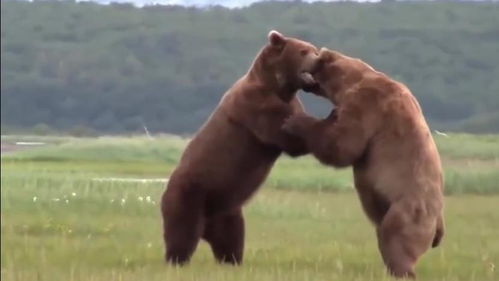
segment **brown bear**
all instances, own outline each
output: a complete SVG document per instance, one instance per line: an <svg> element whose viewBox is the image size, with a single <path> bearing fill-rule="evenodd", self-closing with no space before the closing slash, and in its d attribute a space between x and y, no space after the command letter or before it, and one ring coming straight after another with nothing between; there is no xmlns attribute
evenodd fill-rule
<svg viewBox="0 0 499 281"><path fill-rule="evenodd" d="M353 166L355 186L365 212L376 228L379 248L389 272L397 277L415 277L414 268L419 257L431 246L435 247L439 244L444 232L443 213L443 181L441 164L439 154L418 102L406 86L375 70L363 61L323 48L320 52L317 66L313 73L313 78L318 82L313 92L330 100L336 107L329 117L322 121L300 112L286 120L283 129L291 134L301 137L306 143L307 147L322 163L337 167Z"/></svg>
<svg viewBox="0 0 499 281"><path fill-rule="evenodd" d="M244 221L242 211L243 204L251 197L266 178L275 161L283 151L292 156L299 156L307 153L304 143L298 138L281 131L281 127L285 119L294 113L303 112L303 108L295 93L300 89L309 86L314 82L309 72L317 59L318 49L311 44L297 39L286 37L275 31L268 33L268 42L258 54L248 72L227 91L213 113L192 139L186 148L177 167L171 176L161 201L166 249L165 257L168 263L181 264L188 262L201 237L209 243L217 260L222 263L237 264L242 263L244 240Z"/></svg>

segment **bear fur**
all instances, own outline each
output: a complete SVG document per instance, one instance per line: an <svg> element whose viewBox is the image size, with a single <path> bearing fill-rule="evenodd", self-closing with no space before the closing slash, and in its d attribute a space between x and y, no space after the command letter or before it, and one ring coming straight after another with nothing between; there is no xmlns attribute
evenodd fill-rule
<svg viewBox="0 0 499 281"><path fill-rule="evenodd" d="M322 48L319 54L319 60L312 77L318 82L313 92L330 100L336 107L329 117L322 120L300 113L288 119L283 127L289 133L302 138L306 143L308 150L324 164L339 167L353 166L355 186L365 213L376 227L379 249L389 272L397 277L415 277L414 267L419 257L432 246L436 248L444 234L443 209L443 181L440 157L418 102L407 87L376 70L360 60L348 57L340 53Z"/></svg>
<svg viewBox="0 0 499 281"><path fill-rule="evenodd" d="M318 49L309 43L297 39L285 37L276 31L271 31L268 36L268 42L258 54L248 72L233 85L224 95L218 106L206 122L195 135L186 148L177 167L171 176L161 202L166 250L165 259L172 264L182 264L188 262L201 238L209 243L217 260L222 263L237 264L242 263L244 242L244 222L242 206L255 192L265 179L277 158L284 152L292 156L298 156L308 153L301 139L290 135L281 130L284 120L292 114L303 112L303 107L296 95L297 90L311 85L313 81L309 72L317 60Z"/></svg>

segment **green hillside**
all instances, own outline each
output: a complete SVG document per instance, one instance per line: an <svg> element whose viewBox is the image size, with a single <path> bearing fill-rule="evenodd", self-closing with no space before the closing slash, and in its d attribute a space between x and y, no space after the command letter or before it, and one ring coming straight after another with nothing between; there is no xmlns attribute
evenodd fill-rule
<svg viewBox="0 0 499 281"><path fill-rule="evenodd" d="M188 133L195 131L211 112L226 89L245 72L256 53L265 42L267 32L272 29L362 58L376 68L408 84L419 100L433 128L437 129L479 133L499 131L499 3L416 2L367 4L351 3L330 3L270 2L255 4L247 8L231 10L223 8L198 9L173 6L159 6L136 8L130 5L103 5L65 1L38 1L32 2L2 1L1 16L1 118L3 132L16 128L31 128L40 123L58 129L66 130L78 127L88 127L104 132L138 131L145 125L153 132ZM330 108L324 101L305 96L308 110L320 115Z"/></svg>

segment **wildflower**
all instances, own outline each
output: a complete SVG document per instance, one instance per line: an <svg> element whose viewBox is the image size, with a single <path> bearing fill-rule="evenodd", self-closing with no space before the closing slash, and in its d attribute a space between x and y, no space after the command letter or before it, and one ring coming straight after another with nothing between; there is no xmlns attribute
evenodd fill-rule
<svg viewBox="0 0 499 281"><path fill-rule="evenodd" d="M53 198L52 200L55 202L59 202L61 200L58 198Z"/></svg>
<svg viewBox="0 0 499 281"><path fill-rule="evenodd" d="M343 271L343 264L341 260L337 259L336 262L336 266L339 271Z"/></svg>
<svg viewBox="0 0 499 281"><path fill-rule="evenodd" d="M37 201L37 197L35 195L33 198L33 202L36 202Z"/></svg>
<svg viewBox="0 0 499 281"><path fill-rule="evenodd" d="M147 196L146 199L147 202L151 202L151 197L149 196Z"/></svg>
<svg viewBox="0 0 499 281"><path fill-rule="evenodd" d="M140 197L139 195L138 200L142 202L144 199L141 195Z"/></svg>
<svg viewBox="0 0 499 281"><path fill-rule="evenodd" d="M69 202L68 198L67 200L66 198L65 203L68 204Z"/></svg>
<svg viewBox="0 0 499 281"><path fill-rule="evenodd" d="M147 244L147 248L151 248L152 247L152 243L150 242L148 243Z"/></svg>
<svg viewBox="0 0 499 281"><path fill-rule="evenodd" d="M74 192L70 195L72 195L72 197L76 197L76 193Z"/></svg>

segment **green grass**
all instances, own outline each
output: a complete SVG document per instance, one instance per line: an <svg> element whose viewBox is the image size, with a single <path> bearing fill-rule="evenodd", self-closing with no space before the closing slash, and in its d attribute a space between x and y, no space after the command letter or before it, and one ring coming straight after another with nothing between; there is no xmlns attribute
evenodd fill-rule
<svg viewBox="0 0 499 281"><path fill-rule="evenodd" d="M2 179L2 280L387 280L377 250L373 229L364 217L354 193L346 194L286 191L264 188L245 210L247 221L246 260L241 269L216 265L207 246L202 242L189 267L180 269L164 265L162 258L161 223L157 202L162 190L162 184L116 184L87 182L79 185L70 180L52 181L37 180L35 175L29 175L25 181L13 181L8 178ZM418 267L421 280L493 280L496 276L491 267L499 261L499 245L496 230L499 215L497 203L498 197L460 196L447 198L447 219L448 233L442 247L427 253Z"/></svg>
<svg viewBox="0 0 499 281"><path fill-rule="evenodd" d="M111 176L140 177L168 177L185 145L185 140L166 138L151 140L143 138L116 138L84 139L58 138L52 146L2 156L1 195L1 280L207 280L342 280L391 280L385 273L377 248L374 230L363 214L355 194L352 190L351 170L338 171L321 165L310 156L295 160L284 157L279 160L262 189L245 209L247 230L244 266L235 268L216 264L208 247L204 242L200 244L190 265L181 268L164 265L160 215L158 202L165 184L152 183L97 182L91 178ZM497 152L498 136L475 137L467 135L452 135L447 138L436 137L444 161L448 193L453 195L446 198L446 214L447 234L442 245L424 255L417 268L420 280L472 281L499 280L499 241L497 234L499 219L499 168Z"/></svg>
<svg viewBox="0 0 499 281"><path fill-rule="evenodd" d="M451 134L447 137L438 135L434 137L439 149L439 151L444 157L454 159L471 159L469 158L484 160L492 160L499 161L499 135L481 135L459 134Z"/></svg>
<svg viewBox="0 0 499 281"><path fill-rule="evenodd" d="M56 162L75 161L110 162L153 162L176 163L187 141L178 137L167 137L156 139L150 139L143 137L126 138L122 137L102 137L98 138L70 138L50 139L47 143L54 144L39 148L18 152L12 156L10 155L5 158L10 159L37 161L52 161Z"/></svg>
<svg viewBox="0 0 499 281"><path fill-rule="evenodd" d="M53 145L19 152L1 157L4 170L22 177L25 171L41 171L63 176L69 171L77 176L83 173L87 176L119 176L167 177L174 168L187 142L186 139L171 136L152 139L141 137L126 138L122 137L106 137L94 139L62 138L46 137ZM442 156L446 182L446 190L447 194L464 193L479 193L484 194L499 193L499 136L495 135L475 136L463 134L453 134L446 137L437 135L435 138ZM276 189L313 191L351 191L353 187L351 169L336 170L322 165L311 156L294 159L285 156L280 158L265 185ZM13 141L16 137L3 137L4 141ZM26 140L37 140L33 137L22 137Z"/></svg>

